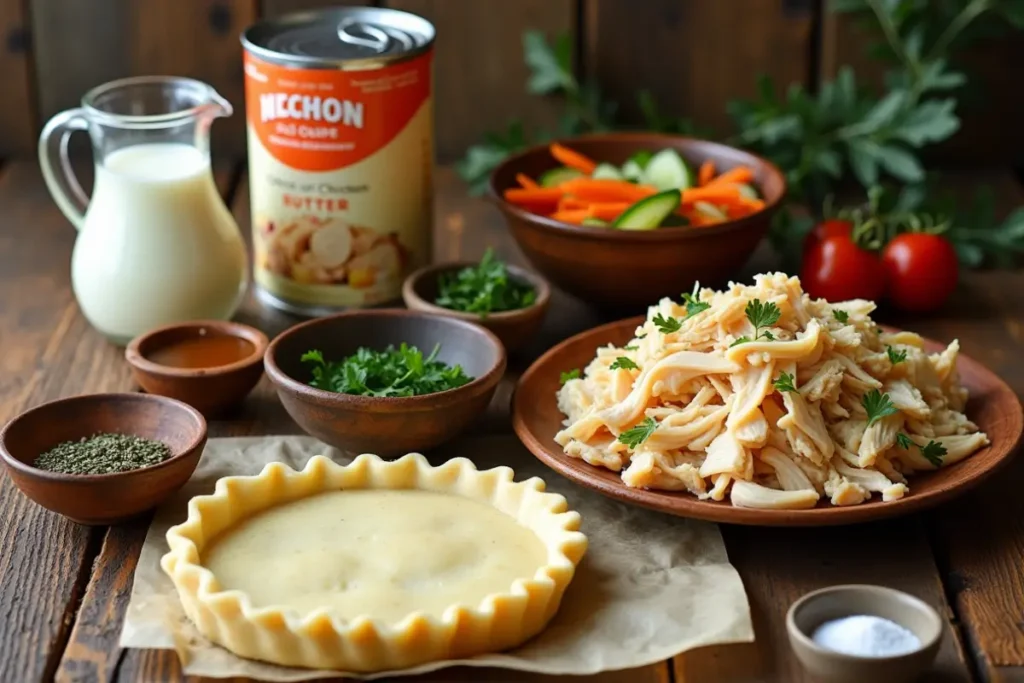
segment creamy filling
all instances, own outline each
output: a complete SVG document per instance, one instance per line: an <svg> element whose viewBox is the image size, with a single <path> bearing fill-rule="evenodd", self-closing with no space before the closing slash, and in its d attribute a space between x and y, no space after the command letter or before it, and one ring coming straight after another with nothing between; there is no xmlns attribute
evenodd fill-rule
<svg viewBox="0 0 1024 683"><path fill-rule="evenodd" d="M345 620L363 616L394 623L415 611L438 617L452 605L475 607L489 594L508 592L516 579L530 579L547 561L546 548L534 532L490 505L463 497L416 490L349 490L324 493L270 509L241 522L219 536L204 550L203 564L214 574L223 590L235 589L247 594L254 606L292 608L303 614L326 607Z"/></svg>

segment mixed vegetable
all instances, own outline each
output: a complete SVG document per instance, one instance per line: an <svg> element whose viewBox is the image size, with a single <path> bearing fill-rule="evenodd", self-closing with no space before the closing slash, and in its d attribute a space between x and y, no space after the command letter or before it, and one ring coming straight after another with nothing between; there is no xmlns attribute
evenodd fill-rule
<svg viewBox="0 0 1024 683"><path fill-rule="evenodd" d="M526 308L536 302L536 292L532 286L517 281L510 277L506 265L494 256L493 250L488 248L478 265L464 268L455 273L441 274L438 278L438 294L434 302L438 306L457 311L477 314L481 317L485 317L489 314Z"/></svg>
<svg viewBox="0 0 1024 683"><path fill-rule="evenodd" d="M754 213L765 207L754 184L754 173L748 166L737 166L719 174L712 160L705 161L696 170L676 150L668 148L655 152L644 150L637 152L621 166L595 161L558 143L552 143L549 148L552 156L562 165L547 171L535 180L521 173L516 177L520 187L505 190L504 198L512 204L559 221L580 225L638 231L686 225L699 227L718 224Z"/></svg>

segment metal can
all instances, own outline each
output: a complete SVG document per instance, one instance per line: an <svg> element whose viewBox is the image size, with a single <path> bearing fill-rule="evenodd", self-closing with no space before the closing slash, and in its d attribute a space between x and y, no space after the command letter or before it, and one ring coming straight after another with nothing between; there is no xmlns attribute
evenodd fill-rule
<svg viewBox="0 0 1024 683"><path fill-rule="evenodd" d="M255 24L243 33L249 176L254 254L254 278L258 297L269 305L303 315L321 315L346 308L369 307L398 299L405 274L429 261L431 244L433 141L432 65L435 30L430 22L413 14L384 8L348 7L325 11L301 13Z"/></svg>

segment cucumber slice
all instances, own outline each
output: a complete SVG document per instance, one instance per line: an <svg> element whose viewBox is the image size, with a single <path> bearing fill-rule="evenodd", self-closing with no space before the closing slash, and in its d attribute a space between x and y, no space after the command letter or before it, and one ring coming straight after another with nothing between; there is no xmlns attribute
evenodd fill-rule
<svg viewBox="0 0 1024 683"><path fill-rule="evenodd" d="M630 160L636 163L641 169L645 169L654 155L650 150L641 150L631 155Z"/></svg>
<svg viewBox="0 0 1024 683"><path fill-rule="evenodd" d="M601 219L593 217L587 217L582 220L581 225L596 227L608 227L609 223Z"/></svg>
<svg viewBox="0 0 1024 683"><path fill-rule="evenodd" d="M728 220L728 214L722 209L715 205L705 201L698 201L694 203L694 209L709 219L723 221Z"/></svg>
<svg viewBox="0 0 1024 683"><path fill-rule="evenodd" d="M688 218L677 213L671 213L663 220L660 227L678 227L689 226L690 222Z"/></svg>
<svg viewBox="0 0 1024 683"><path fill-rule="evenodd" d="M600 163L594 170L591 175L592 178L597 179L623 180L623 175L618 168L611 164L607 163Z"/></svg>
<svg viewBox="0 0 1024 683"><path fill-rule="evenodd" d="M639 163L632 159L630 159L622 166L621 175L627 180L634 182L638 182L643 178L644 172L643 168Z"/></svg>
<svg viewBox="0 0 1024 683"><path fill-rule="evenodd" d="M583 176L584 174L578 170L567 167L559 167L544 172L538 179L539 184L543 187L554 187L566 181Z"/></svg>
<svg viewBox="0 0 1024 683"><path fill-rule="evenodd" d="M644 180L662 191L670 189L687 189L695 186L696 178L692 169L674 149L668 148L660 151L652 157L644 170Z"/></svg>
<svg viewBox="0 0 1024 683"><path fill-rule="evenodd" d="M756 188L751 185L747 184L738 184L738 190L741 196L750 199L759 199L759 194Z"/></svg>
<svg viewBox="0 0 1024 683"><path fill-rule="evenodd" d="M672 214L679 205L681 200L680 193L676 190L669 190L645 198L633 204L624 211L613 224L615 228L623 230L645 231L657 229L668 216Z"/></svg>

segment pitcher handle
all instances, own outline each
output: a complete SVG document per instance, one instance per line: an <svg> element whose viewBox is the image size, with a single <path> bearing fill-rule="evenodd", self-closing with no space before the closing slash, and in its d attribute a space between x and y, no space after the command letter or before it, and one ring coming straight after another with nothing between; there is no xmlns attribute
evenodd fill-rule
<svg viewBox="0 0 1024 683"><path fill-rule="evenodd" d="M39 160L46 185L58 206L76 229L81 229L84 221L84 215L89 203L89 198L82 188L73 171L68 154L68 144L71 134L76 131L88 130L88 121L82 108L76 108L59 113L50 119L41 132L38 148Z"/></svg>

